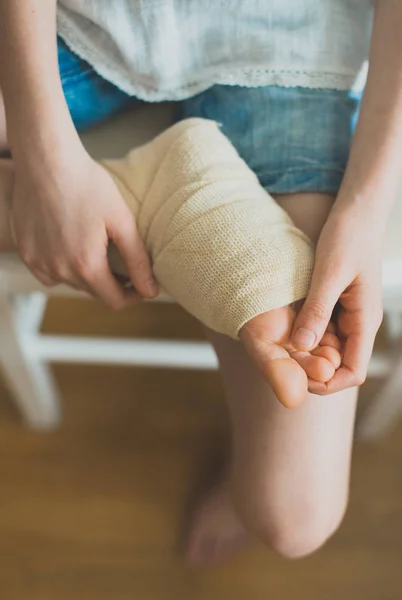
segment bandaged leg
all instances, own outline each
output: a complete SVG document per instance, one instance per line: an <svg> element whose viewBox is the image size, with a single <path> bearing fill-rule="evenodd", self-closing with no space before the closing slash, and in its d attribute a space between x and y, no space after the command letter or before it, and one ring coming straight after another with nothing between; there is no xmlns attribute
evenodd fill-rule
<svg viewBox="0 0 402 600"><path fill-rule="evenodd" d="M258 315L289 304L306 297L313 268L314 252L312 245L303 233L295 228L287 215L260 185L257 178L240 157L215 122L201 119L188 119L172 127L148 144L134 150L121 161L104 161L104 166L112 173L121 192L135 215L141 236L153 262L154 273L161 286L184 308L212 330L237 338L243 325ZM111 255L114 268L120 271L119 266Z"/></svg>
<svg viewBox="0 0 402 600"><path fill-rule="evenodd" d="M341 359L330 338L329 348L316 349L315 356L299 353L293 354L288 342L295 314L289 305L307 296L314 260L314 249L307 237L294 226L287 215L260 185L256 177L220 130L215 122L201 119L188 119L170 128L148 144L134 150L122 160L104 162L136 218L140 233L153 262L154 273L161 286L181 305L210 329L242 340L262 373L270 382L282 402L289 406L298 405L307 390L307 376L325 382L332 377ZM125 274L125 268L116 251L110 253L111 266L116 273ZM303 370L291 359L290 354L303 365Z"/></svg>
<svg viewBox="0 0 402 600"><path fill-rule="evenodd" d="M313 355L292 352L289 339L295 313L289 305L306 296L313 266L313 247L305 235L294 226L288 216L265 191L214 122L191 118L172 127L148 144L132 151L126 158L116 161L104 161L104 167L109 171L136 218L140 233L153 262L154 273L162 287L186 309L211 329L242 341L262 374L271 384L280 400L287 406L295 406L303 400L307 387L307 377L328 382L340 362L335 335L326 334L325 347L316 349ZM13 186L13 174L9 163L0 160L0 249L9 250L13 242L9 230L8 210ZM117 252L112 249L109 258L114 273L126 275L124 265Z"/></svg>

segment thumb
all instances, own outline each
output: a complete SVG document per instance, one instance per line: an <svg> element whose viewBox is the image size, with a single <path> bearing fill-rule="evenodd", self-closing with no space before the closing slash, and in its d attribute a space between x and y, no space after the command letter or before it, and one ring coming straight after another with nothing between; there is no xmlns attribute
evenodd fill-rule
<svg viewBox="0 0 402 600"><path fill-rule="evenodd" d="M327 328L335 306L342 292L333 282L326 281L320 277L320 283L317 282L318 277L313 277L309 293L300 312L295 321L293 328L291 340L293 346L300 351L309 351L315 348L321 340Z"/></svg>

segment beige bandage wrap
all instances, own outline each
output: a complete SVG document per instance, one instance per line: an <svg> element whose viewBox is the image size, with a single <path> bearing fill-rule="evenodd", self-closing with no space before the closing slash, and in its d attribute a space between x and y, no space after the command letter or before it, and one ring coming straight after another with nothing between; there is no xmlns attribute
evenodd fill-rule
<svg viewBox="0 0 402 600"><path fill-rule="evenodd" d="M151 257L156 278L165 291L189 312L211 329L236 339L242 326L257 315L292 303L307 296L314 260L313 246L307 237L293 225L289 217L260 185L257 178L241 158L215 122L194 117L174 125L151 142L134 150L121 160L106 161L102 163L113 176L125 200L135 215L140 234ZM109 258L114 272L126 272L113 250Z"/></svg>

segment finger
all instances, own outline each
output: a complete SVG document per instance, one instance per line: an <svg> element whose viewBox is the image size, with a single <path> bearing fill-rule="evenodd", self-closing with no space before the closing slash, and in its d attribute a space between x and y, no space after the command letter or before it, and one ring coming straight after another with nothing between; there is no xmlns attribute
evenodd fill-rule
<svg viewBox="0 0 402 600"><path fill-rule="evenodd" d="M341 391L349 388L358 386L363 384L366 378L375 338L375 331L371 331L360 334L357 333L349 335L345 342L343 356L341 366L336 370L332 379L326 383L319 383L313 380L309 381L309 391L315 394L326 395Z"/></svg>
<svg viewBox="0 0 402 600"><path fill-rule="evenodd" d="M304 351L309 351L316 347L322 338L328 326L333 310L338 299L343 290L328 277L323 276L318 273L313 275L310 291L306 300L302 308L295 321L292 334L292 344L297 350Z"/></svg>
<svg viewBox="0 0 402 600"><path fill-rule="evenodd" d="M41 283L47 287L53 287L60 283L54 278L49 275L43 271L36 269L37 270L32 270L32 273Z"/></svg>
<svg viewBox="0 0 402 600"><path fill-rule="evenodd" d="M53 276L53 274L49 273L45 266L42 262L35 259L30 251L26 249L20 250L22 249L18 248L18 253L21 259L25 265L29 270L41 283L47 287L52 287L58 284L59 282L56 277Z"/></svg>
<svg viewBox="0 0 402 600"><path fill-rule="evenodd" d="M50 273L46 274L53 282L52 286L53 285L65 285L74 289L78 291L82 291L92 295L90 288L88 286L84 280L78 277L67 269L59 267L56 271L56 269Z"/></svg>
<svg viewBox="0 0 402 600"><path fill-rule="evenodd" d="M71 277L71 278L63 280L63 283L76 290L87 294L95 299L99 299L98 295L90 288L86 282L82 279Z"/></svg>
<svg viewBox="0 0 402 600"><path fill-rule="evenodd" d="M334 377L328 383L327 393L331 393L352 387L362 385L366 379L369 363L372 353L375 337L375 331L370 330L362 333L353 333L349 335L345 342L341 367L335 373Z"/></svg>
<svg viewBox="0 0 402 600"><path fill-rule="evenodd" d="M323 336L320 342L320 346L328 346L333 348L339 351L341 350L341 343L339 339L335 334L326 332Z"/></svg>
<svg viewBox="0 0 402 600"><path fill-rule="evenodd" d="M129 218L123 227L120 222L118 227L108 233L119 251L125 263L132 283L136 289L143 297L150 298L155 298L158 294L158 286L153 274L150 259L146 251L131 213Z"/></svg>
<svg viewBox="0 0 402 600"><path fill-rule="evenodd" d="M141 300L141 298L136 290L126 290L117 282L110 270L106 258L104 263L96 270L94 275L93 275L85 282L89 289L91 294L103 301L106 305L114 310L120 310Z"/></svg>
<svg viewBox="0 0 402 600"><path fill-rule="evenodd" d="M308 391L313 394L317 395L324 396L328 394L328 383L326 382L321 382L308 378Z"/></svg>
<svg viewBox="0 0 402 600"><path fill-rule="evenodd" d="M326 331L326 333L329 333L336 334L336 328L335 323L331 320L328 324Z"/></svg>

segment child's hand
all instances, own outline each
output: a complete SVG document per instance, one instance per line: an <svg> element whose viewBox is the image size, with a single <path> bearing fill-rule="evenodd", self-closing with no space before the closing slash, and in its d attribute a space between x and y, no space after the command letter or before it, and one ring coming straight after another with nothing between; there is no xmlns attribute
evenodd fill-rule
<svg viewBox="0 0 402 600"><path fill-rule="evenodd" d="M243 326L239 333L240 338L259 371L272 388L279 401L287 408L296 408L306 399L307 393L313 387L317 385L324 385L333 378L341 363L340 342L335 334L333 325L330 323L319 345L311 352L297 352L291 343L291 331L297 314L290 306L270 311L253 318Z"/></svg>
<svg viewBox="0 0 402 600"><path fill-rule="evenodd" d="M111 308L119 309L143 297L154 297L157 293L157 287L153 277L150 261L138 233L134 218L122 198L110 175L90 157L80 143L66 152L67 159L57 159L51 164L42 164L21 168L16 162L16 174L12 208L12 215L16 240L21 257L37 278L47 285L54 285L62 282L86 291L101 299ZM107 260L107 251L109 240L113 241L125 261L135 290L124 290L117 282L110 270Z"/></svg>
<svg viewBox="0 0 402 600"><path fill-rule="evenodd" d="M314 382L311 387L312 392L318 394L329 394L351 387L361 385L365 380L376 334L382 320L381 273L382 246L384 234L384 218L379 217L361 199L356 205L343 209L333 209L322 231L317 247L315 268L309 295L295 322L294 333L299 327L312 333L312 348L321 340L336 303L338 308L332 318L336 326L336 331L342 342L342 364L332 379L326 384ZM308 350L310 345L297 343L297 339L292 338L295 346Z"/></svg>

